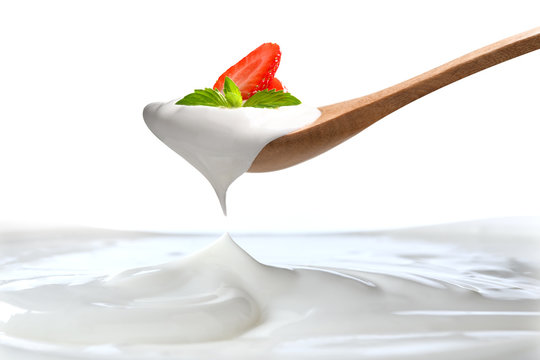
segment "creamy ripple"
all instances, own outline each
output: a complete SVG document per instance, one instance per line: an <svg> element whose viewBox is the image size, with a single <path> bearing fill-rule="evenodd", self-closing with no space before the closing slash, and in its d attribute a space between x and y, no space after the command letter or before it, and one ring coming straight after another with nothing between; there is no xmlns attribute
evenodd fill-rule
<svg viewBox="0 0 540 360"><path fill-rule="evenodd" d="M152 252L160 243L160 239L150 239L138 250L137 241L121 240L127 246L111 253L109 260L105 261L102 249L113 245L82 245L79 252L71 249L79 245L75 238L45 252L32 250L32 243L20 244L20 252L13 247L1 269L4 279L0 284L0 355L8 354L10 359L46 359L50 354L76 360L82 352L92 359L284 359L324 359L331 358L356 359L360 354L369 359L402 359L404 355L417 359L476 359L480 358L503 359L510 351L518 360L535 353L540 331L540 280L531 276L537 271L531 262L513 260L516 241L504 256L470 249L459 250L452 242L425 241L421 242L383 236L369 241L359 238L344 243L327 237L325 241L343 248L354 246L355 251L344 253L327 246L328 252L315 257L308 244L323 244L314 237L307 237L304 242L290 240L290 248L300 255L302 248L313 265L286 267L265 265L256 260L234 242L227 233L204 249L182 257L153 265ZM126 268L118 261L128 248L126 255L148 258L147 265ZM265 241L265 254L274 246L283 249L286 243L276 238ZM87 271L86 261L106 265L104 271ZM171 236L171 240L160 247L169 249L180 241L184 247L190 243ZM27 355L14 357L7 351L12 348L29 351ZM330 266L327 259L336 255L344 267ZM496 240L487 238L484 244L494 246ZM359 255L364 247L369 250L369 255ZM126 269L111 274L108 268Z"/></svg>

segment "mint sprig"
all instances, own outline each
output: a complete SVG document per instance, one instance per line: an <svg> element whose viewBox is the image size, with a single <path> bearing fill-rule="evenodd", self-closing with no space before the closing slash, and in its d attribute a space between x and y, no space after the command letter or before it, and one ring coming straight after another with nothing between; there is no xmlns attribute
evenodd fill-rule
<svg viewBox="0 0 540 360"><path fill-rule="evenodd" d="M245 107L268 108L277 108L283 106L299 105L302 102L292 95L281 90L279 91L266 89L257 92L244 102L242 100L241 92L232 79L225 77L223 93L216 89L204 88L206 89L198 89L175 103L178 105L186 105L190 106L197 105L232 108Z"/></svg>
<svg viewBox="0 0 540 360"><path fill-rule="evenodd" d="M178 105L201 105L219 107L230 107L228 101L222 93L215 89L205 88L204 90L200 89L196 89L193 93L187 95L176 103Z"/></svg>
<svg viewBox="0 0 540 360"><path fill-rule="evenodd" d="M232 79L228 78L230 77L225 77L224 86L224 91L225 97L229 105L234 108L237 107L241 107L242 105L242 98L241 93L239 89Z"/></svg>
<svg viewBox="0 0 540 360"><path fill-rule="evenodd" d="M268 108L275 108L283 106L297 105L301 104L300 100L288 93L281 91L271 90L265 89L257 92L249 98L246 101L243 105L245 107Z"/></svg>

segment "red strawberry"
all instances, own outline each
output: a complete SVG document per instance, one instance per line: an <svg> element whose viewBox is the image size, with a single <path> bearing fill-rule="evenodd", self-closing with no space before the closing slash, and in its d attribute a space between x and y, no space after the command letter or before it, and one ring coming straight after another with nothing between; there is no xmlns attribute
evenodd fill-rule
<svg viewBox="0 0 540 360"><path fill-rule="evenodd" d="M281 54L278 44L264 43L226 71L219 77L213 88L223 91L225 77L230 77L238 87L241 92L243 99L247 99L256 92L268 88L269 83L274 79L275 72L279 66Z"/></svg>
<svg viewBox="0 0 540 360"><path fill-rule="evenodd" d="M274 77L269 83L267 88L270 89L268 90L274 89L277 91L284 90L282 91L286 92L281 82L281 81Z"/></svg>

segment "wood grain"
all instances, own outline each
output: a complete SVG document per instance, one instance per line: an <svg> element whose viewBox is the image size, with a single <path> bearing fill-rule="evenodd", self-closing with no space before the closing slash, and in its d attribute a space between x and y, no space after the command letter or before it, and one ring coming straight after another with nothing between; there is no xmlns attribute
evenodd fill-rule
<svg viewBox="0 0 540 360"><path fill-rule="evenodd" d="M251 165L249 172L264 172L284 169L312 158L334 147L355 135L384 117L402 107L432 92L456 81L500 63L536 50L540 49L540 26L528 31L508 38L482 48L408 80L383 90L366 96L319 108L323 114L313 124L274 140L265 146Z"/></svg>

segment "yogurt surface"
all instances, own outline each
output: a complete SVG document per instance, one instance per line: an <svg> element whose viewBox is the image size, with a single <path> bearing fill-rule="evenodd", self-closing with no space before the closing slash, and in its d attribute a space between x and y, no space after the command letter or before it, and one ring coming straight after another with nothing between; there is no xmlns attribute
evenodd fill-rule
<svg viewBox="0 0 540 360"><path fill-rule="evenodd" d="M536 359L539 354L540 322L539 221L534 226L503 229L484 222L415 230L374 233L270 236L227 235L165 235L111 232L80 229L31 233L20 231L1 235L0 251L0 358L14 360L75 359L361 359Z"/></svg>
<svg viewBox="0 0 540 360"><path fill-rule="evenodd" d="M250 168L253 161L265 145L277 138L306 126L316 120L320 115L320 111L316 108L304 105L286 106L275 109L267 109L246 107L234 108L225 108L202 106L190 106L176 105L174 100L166 103L151 103L144 108L143 117L150 130L165 144L185 159L202 173L212 185L218 197L224 213L226 213L226 192L231 183Z"/></svg>

